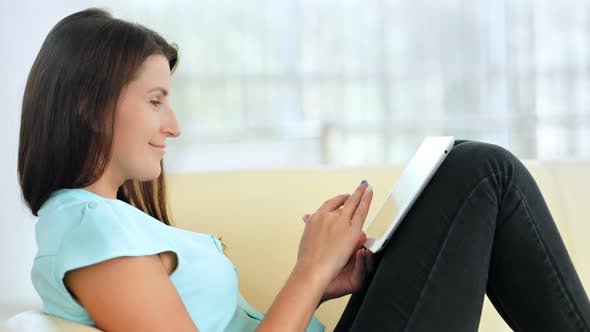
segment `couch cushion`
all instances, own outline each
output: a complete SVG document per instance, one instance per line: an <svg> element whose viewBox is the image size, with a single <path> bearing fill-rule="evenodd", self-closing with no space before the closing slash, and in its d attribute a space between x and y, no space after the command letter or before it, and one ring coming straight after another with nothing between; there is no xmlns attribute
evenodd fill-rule
<svg viewBox="0 0 590 332"><path fill-rule="evenodd" d="M19 313L6 321L4 328L6 332L75 332L100 332L96 328L81 324L66 320L56 316L48 315L36 310L32 310Z"/></svg>

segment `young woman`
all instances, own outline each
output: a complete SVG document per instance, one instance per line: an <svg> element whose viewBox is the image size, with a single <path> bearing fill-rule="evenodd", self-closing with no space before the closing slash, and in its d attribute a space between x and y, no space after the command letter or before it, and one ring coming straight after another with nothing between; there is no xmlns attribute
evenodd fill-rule
<svg viewBox="0 0 590 332"><path fill-rule="evenodd" d="M182 134L170 104L170 79L177 63L177 50L149 28L116 19L100 9L89 9L65 17L50 31L32 67L24 93L19 148L18 173L24 199L38 220L36 231L38 250L32 270L32 281L42 300L44 312L109 331L323 331L323 325L312 315L321 302L351 293L352 297L338 325L337 331L477 331L486 292L506 322L517 331L590 331L590 303L536 183L519 160L502 147L474 141L459 140L388 246L375 257L361 248L365 238L362 229L372 198L372 189L364 180L353 192L328 199L314 213L303 216L306 224L300 243L297 261L288 279L265 315L255 310L239 295L236 270L223 253L221 243L211 235L191 232L172 227L167 211L162 159L167 139Z"/></svg>

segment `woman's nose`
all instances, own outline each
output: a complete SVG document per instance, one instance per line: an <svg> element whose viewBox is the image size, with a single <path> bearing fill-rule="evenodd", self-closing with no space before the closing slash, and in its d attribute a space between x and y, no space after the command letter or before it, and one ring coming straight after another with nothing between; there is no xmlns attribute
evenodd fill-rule
<svg viewBox="0 0 590 332"><path fill-rule="evenodd" d="M174 137L178 137L180 136L182 132L177 121L175 113L172 109L169 110L166 121L163 121L162 126L162 132L163 132L168 135Z"/></svg>

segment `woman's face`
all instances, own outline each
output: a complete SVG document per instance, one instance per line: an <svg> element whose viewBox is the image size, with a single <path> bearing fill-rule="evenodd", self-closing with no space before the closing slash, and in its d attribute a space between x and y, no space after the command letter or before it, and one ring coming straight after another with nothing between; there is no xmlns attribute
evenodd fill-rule
<svg viewBox="0 0 590 332"><path fill-rule="evenodd" d="M171 74L168 61L164 55L151 55L144 62L139 69L134 80L129 83L123 90L118 100L115 112L115 120L111 163L110 167L115 176L120 180L136 179L140 181L152 180L158 177L161 172L160 162L165 152L166 138L171 137L178 137L181 133L175 114L170 105L169 98Z"/></svg>

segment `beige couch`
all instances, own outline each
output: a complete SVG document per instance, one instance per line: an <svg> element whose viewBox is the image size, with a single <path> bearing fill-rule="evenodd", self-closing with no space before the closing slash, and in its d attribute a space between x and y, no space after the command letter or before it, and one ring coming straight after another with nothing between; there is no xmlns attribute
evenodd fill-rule
<svg viewBox="0 0 590 332"><path fill-rule="evenodd" d="M375 189L374 204L369 216L373 215L375 207L401 172L402 165L375 167L333 168L219 172L172 175L168 177L170 199L175 223L179 227L195 231L220 235L228 248L226 253L238 269L240 288L246 299L261 311L265 311L284 282L295 261L299 239L304 226L301 217L304 213L312 212L325 200L337 194L353 190L361 179L367 179ZM558 227L586 288L590 290L590 204L586 201L590 195L590 161L554 161L550 162L524 161L537 181L555 218ZM36 324L37 328L28 331L89 331L94 329L77 326L56 318L30 311L17 315L10 320L12 326L24 331L22 326ZM315 314L327 327L327 331L332 331L348 299L344 297L323 304ZM489 332L510 331L486 298L479 331Z"/></svg>

